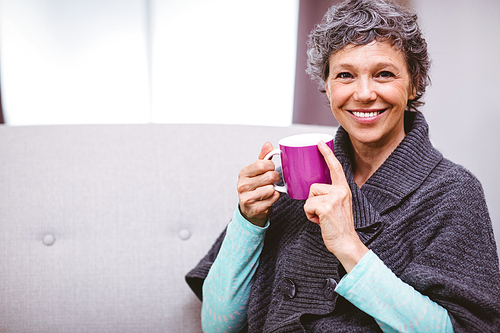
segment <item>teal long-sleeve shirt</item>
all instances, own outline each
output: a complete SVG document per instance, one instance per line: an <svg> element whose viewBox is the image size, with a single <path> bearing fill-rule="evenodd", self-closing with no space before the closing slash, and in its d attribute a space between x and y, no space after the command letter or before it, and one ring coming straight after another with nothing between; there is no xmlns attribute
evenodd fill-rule
<svg viewBox="0 0 500 333"><path fill-rule="evenodd" d="M374 252L369 251L348 274L344 276L336 287L335 291L354 305L374 318L383 332L424 332L447 333L454 332L447 310L399 279L378 257ZM252 278L257 268L269 222L263 228L253 225L240 214L237 208L229 225L219 253L203 285L202 325L204 332L239 332L246 324L248 302Z"/></svg>

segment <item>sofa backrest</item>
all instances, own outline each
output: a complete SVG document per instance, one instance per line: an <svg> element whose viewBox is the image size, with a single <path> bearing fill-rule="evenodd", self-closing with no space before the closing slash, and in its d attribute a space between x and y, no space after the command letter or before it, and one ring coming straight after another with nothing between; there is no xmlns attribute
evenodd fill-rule
<svg viewBox="0 0 500 333"><path fill-rule="evenodd" d="M0 126L0 332L14 333L19 332L142 332L200 332L200 303L184 281L185 274L199 261L228 222L237 204L236 183L240 169L255 160L263 143L269 140L276 146L279 139L292 134L308 132L335 133L336 128L301 125L286 127L267 127L228 125L149 125L91 125L12 127Z"/></svg>

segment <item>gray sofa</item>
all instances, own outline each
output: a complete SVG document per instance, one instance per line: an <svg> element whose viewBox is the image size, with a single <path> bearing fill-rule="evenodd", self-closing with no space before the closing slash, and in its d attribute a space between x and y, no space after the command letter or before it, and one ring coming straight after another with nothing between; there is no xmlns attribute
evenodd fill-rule
<svg viewBox="0 0 500 333"><path fill-rule="evenodd" d="M230 219L237 203L236 182L239 170L256 158L264 141L271 141L276 147L278 139L295 133L312 132L335 133L335 128L300 125L288 127L267 127L224 125L94 125L11 127L0 127L0 333L62 332L66 333L87 332L200 332L200 303L184 281L184 276L201 258Z"/></svg>

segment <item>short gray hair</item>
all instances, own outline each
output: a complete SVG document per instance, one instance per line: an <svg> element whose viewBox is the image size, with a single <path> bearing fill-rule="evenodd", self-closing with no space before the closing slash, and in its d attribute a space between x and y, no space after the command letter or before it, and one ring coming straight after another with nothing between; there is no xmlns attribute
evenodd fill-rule
<svg viewBox="0 0 500 333"><path fill-rule="evenodd" d="M407 109L415 111L425 103L420 100L430 82L429 72L430 62L427 50L427 43L423 37L417 21L417 15L408 11L397 4L382 0L347 0L342 3L332 7L327 11L322 20L312 31L307 42L308 56L307 72L313 80L320 84L320 90L325 93L324 86L329 74L329 59L337 51L350 44L359 45L366 45L375 40L380 41L390 40L393 46L404 53L412 87L417 89L416 97L407 103Z"/></svg>

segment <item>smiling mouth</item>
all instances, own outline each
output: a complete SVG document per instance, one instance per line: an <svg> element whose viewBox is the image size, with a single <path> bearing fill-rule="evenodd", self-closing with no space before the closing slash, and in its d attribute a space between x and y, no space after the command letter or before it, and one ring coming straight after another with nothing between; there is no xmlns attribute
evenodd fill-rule
<svg viewBox="0 0 500 333"><path fill-rule="evenodd" d="M385 109L381 110L373 111L350 111L350 113L357 117L362 118L369 118L374 117L381 114L387 110Z"/></svg>

